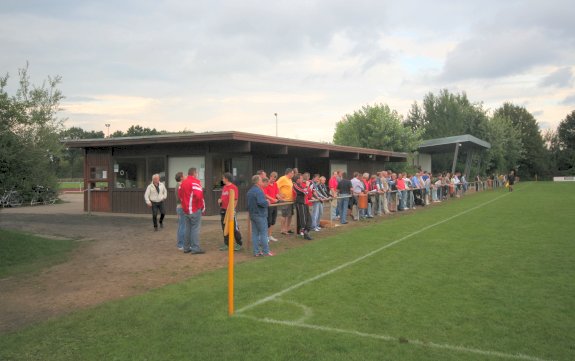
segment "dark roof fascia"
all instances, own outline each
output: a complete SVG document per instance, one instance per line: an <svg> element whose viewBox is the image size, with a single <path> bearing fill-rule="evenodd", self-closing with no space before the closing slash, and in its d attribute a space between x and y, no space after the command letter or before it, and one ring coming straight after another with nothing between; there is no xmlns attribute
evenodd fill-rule
<svg viewBox="0 0 575 361"><path fill-rule="evenodd" d="M250 133L232 131L230 132L217 132L168 135L144 136L131 137L65 140L63 142L67 147L76 148L100 148L120 146L135 145L166 144L196 142L221 141L242 141L302 148L321 149L349 153L354 153L383 156L406 159L407 153L338 145L286 138L254 134Z"/></svg>

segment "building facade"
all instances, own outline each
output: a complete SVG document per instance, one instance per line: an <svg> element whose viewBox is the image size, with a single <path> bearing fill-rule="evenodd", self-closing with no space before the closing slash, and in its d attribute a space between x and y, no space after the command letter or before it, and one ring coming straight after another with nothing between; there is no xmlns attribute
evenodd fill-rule
<svg viewBox="0 0 575 361"><path fill-rule="evenodd" d="M85 157L84 168L85 188L91 190L85 194L84 208L91 211L121 213L148 213L143 196L153 174L159 174L168 189L166 209L169 214L175 214L176 202L175 191L175 173L182 171L185 176L190 167L196 167L204 189L208 215L218 214L219 210L217 202L221 191L221 177L224 172L231 172L240 194L238 210L246 210L245 194L251 185L251 177L257 170L262 169L269 173L276 170L281 177L287 167L296 167L301 171L321 174L329 178L333 170L340 169L350 173L355 171L371 173L385 169L387 162L406 162L406 153L342 146L232 131L152 136L96 139L65 140L66 147L83 148Z"/></svg>

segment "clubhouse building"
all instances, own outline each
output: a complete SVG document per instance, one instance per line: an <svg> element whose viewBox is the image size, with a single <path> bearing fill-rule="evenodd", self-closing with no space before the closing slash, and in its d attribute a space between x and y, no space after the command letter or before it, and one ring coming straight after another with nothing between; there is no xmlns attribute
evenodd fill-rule
<svg viewBox="0 0 575 361"><path fill-rule="evenodd" d="M221 177L224 172L231 172L240 194L238 208L241 212L246 210L245 194L251 185L251 176L261 169L269 173L276 170L280 177L288 167L323 175L329 179L333 170L341 170L351 173L355 171L373 173L390 167L389 162L407 162L407 153L344 146L233 131L225 132L216 132L113 138L67 140L63 143L69 148L83 148L85 157L84 166L84 183L89 192L85 192L84 209L97 212L130 213L148 213L143 197L153 174L159 173L168 190L166 208L167 214L175 214L176 200L174 189L176 182L174 178L176 173L181 171L186 175L189 167L198 168L198 177L204 187L207 215L219 214L219 208L217 203L221 190Z"/></svg>

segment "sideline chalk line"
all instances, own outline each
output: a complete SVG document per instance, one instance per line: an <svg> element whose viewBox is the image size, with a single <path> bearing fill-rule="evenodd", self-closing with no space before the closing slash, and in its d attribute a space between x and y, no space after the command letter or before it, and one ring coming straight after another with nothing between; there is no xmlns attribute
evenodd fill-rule
<svg viewBox="0 0 575 361"><path fill-rule="evenodd" d="M316 325L302 323L298 321L288 321L276 320L268 318L258 318L253 316L243 315L238 315L238 317L246 318L260 322L295 327L310 329L318 331L323 331L344 334L390 342L394 342L410 344L420 346L459 352L478 354L484 356L512 359L531 361L547 361L547 360L532 356L521 354L513 354L496 351L485 350L460 346L415 340L394 337L386 335L381 335L361 332L353 330L348 330Z"/></svg>
<svg viewBox="0 0 575 361"><path fill-rule="evenodd" d="M246 311L264 303L271 301L289 292L343 269L355 264L403 241L428 230L429 229L454 219L494 202L512 193L506 193L493 199L474 207L461 212L457 214L420 229L377 249L355 259L351 261L344 263L339 266L293 285L283 290L259 300L255 302L237 310L236 313L238 314Z"/></svg>

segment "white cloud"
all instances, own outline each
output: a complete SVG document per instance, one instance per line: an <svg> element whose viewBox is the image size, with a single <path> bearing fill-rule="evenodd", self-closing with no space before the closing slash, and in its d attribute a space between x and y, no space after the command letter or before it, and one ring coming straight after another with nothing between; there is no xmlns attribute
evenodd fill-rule
<svg viewBox="0 0 575 361"><path fill-rule="evenodd" d="M414 101L421 101L425 94L447 88L453 92L466 91L472 101L482 101L492 109L507 101L526 105L530 111L540 112L537 118L554 126L564 115L557 118L572 102L572 70L575 63L575 8L567 1L416 1L355 1L333 0L276 2L215 0L210 2L84 1L59 0L54 2L6 0L0 12L0 45L7 50L0 53L0 71L15 74L29 60L32 82L39 83L48 75L61 75L68 126L81 126L88 130L105 130L104 123L113 123L113 128L124 130L135 124L175 131L186 128L201 131L235 129L275 135L275 111L278 115L282 135L314 140L331 140L335 124L343 116L366 104L383 102L405 115Z"/></svg>
<svg viewBox="0 0 575 361"><path fill-rule="evenodd" d="M572 71L570 67L563 67L558 69L541 80L540 86L563 87L569 87L573 85L573 75Z"/></svg>

